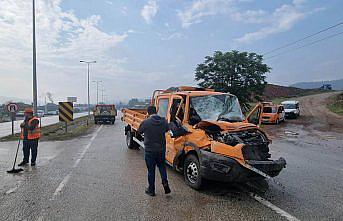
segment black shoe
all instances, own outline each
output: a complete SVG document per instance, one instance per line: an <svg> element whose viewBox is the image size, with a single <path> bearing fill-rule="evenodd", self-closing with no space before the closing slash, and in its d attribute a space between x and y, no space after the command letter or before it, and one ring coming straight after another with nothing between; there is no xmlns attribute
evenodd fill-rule
<svg viewBox="0 0 343 221"><path fill-rule="evenodd" d="M31 166L36 166L36 163L35 162L31 162Z"/></svg>
<svg viewBox="0 0 343 221"><path fill-rule="evenodd" d="M167 194L171 193L171 190L168 184L164 185L163 185L165 192L165 194Z"/></svg>
<svg viewBox="0 0 343 221"><path fill-rule="evenodd" d="M20 167L22 167L27 165L29 163L27 162L22 161L20 164L17 165Z"/></svg>
<svg viewBox="0 0 343 221"><path fill-rule="evenodd" d="M154 195L155 197L155 192L153 191L151 191L147 188L145 191L146 194L153 197Z"/></svg>

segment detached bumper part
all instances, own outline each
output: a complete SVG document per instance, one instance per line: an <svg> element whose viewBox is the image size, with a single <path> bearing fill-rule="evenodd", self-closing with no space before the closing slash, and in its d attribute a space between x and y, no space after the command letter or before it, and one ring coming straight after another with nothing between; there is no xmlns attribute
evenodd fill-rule
<svg viewBox="0 0 343 221"><path fill-rule="evenodd" d="M277 160L259 161L249 160L245 161L251 166L259 170L260 170L270 176L273 177L277 176L281 171L282 169L286 167L286 160L282 157Z"/></svg>
<svg viewBox="0 0 343 221"><path fill-rule="evenodd" d="M206 179L211 180L225 182L246 182L252 180L263 179L262 176L246 168L241 165L234 159L217 154L211 152L200 150L200 162L201 168L200 172L202 177ZM277 176L281 171L285 167L286 163L285 159L281 158L279 160L271 161L252 161L246 162L250 165L258 169L272 177Z"/></svg>

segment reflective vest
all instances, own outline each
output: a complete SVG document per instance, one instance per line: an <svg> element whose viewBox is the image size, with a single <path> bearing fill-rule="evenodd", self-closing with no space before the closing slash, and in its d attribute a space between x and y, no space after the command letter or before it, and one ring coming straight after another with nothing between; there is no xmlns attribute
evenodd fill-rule
<svg viewBox="0 0 343 221"><path fill-rule="evenodd" d="M27 138L28 140L39 139L41 135L40 130L39 124L37 124L33 130L29 130L28 128L28 134ZM34 119L35 120L40 120L36 117L34 117L28 121L28 125L31 126L31 125ZM24 130L22 127L20 137L23 141L24 137Z"/></svg>

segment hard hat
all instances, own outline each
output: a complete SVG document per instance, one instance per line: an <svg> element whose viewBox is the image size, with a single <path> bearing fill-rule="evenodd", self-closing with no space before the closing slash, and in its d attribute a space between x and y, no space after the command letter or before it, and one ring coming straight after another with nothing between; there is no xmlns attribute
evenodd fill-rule
<svg viewBox="0 0 343 221"><path fill-rule="evenodd" d="M25 108L24 113L33 113L33 110L30 108Z"/></svg>

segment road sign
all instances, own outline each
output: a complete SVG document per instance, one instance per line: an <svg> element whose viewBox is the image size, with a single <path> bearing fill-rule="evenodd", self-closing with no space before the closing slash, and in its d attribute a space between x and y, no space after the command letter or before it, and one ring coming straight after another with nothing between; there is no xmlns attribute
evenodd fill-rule
<svg viewBox="0 0 343 221"><path fill-rule="evenodd" d="M71 102L59 102L59 121L65 122L68 123L72 121L73 121L73 103Z"/></svg>
<svg viewBox="0 0 343 221"><path fill-rule="evenodd" d="M11 123L12 131L12 135L14 135L14 122L16 119L16 114L19 110L19 106L15 103L10 103L5 107L7 107L7 111L10 113L11 117Z"/></svg>
<svg viewBox="0 0 343 221"><path fill-rule="evenodd" d="M19 110L19 106L15 103L9 103L8 105L7 103L7 108L8 112L13 113L17 113Z"/></svg>
<svg viewBox="0 0 343 221"><path fill-rule="evenodd" d="M67 97L67 101L70 102L77 102L77 97Z"/></svg>

